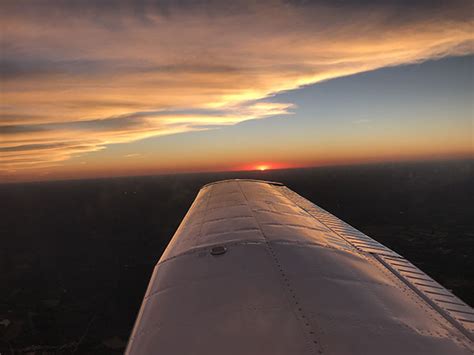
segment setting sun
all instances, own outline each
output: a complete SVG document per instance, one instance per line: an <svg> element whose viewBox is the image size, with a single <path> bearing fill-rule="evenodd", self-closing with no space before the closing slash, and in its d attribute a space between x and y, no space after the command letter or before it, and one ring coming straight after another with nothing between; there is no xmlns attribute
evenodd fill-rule
<svg viewBox="0 0 474 355"><path fill-rule="evenodd" d="M256 170L263 171L268 170L269 168L269 166L267 165L259 165Z"/></svg>

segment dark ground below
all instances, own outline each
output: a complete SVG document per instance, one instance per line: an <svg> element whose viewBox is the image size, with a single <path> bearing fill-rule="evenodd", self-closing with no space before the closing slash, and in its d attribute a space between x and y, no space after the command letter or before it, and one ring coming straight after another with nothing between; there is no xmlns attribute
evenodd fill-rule
<svg viewBox="0 0 474 355"><path fill-rule="evenodd" d="M474 228L473 203L474 189L473 160L414 163L393 163L359 166L333 167L257 172L245 172L121 178L0 185L0 283L0 354L35 352L39 354L76 353L97 354L122 353L132 327L153 268L201 186L212 181L229 178L257 178L282 182L290 188L403 255L468 303L474 305Z"/></svg>

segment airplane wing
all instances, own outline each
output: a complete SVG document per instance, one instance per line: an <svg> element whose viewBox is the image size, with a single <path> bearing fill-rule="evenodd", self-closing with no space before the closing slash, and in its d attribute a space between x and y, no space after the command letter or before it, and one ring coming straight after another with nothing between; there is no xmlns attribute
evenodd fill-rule
<svg viewBox="0 0 474 355"><path fill-rule="evenodd" d="M277 355L322 354L473 354L474 310L400 255L357 230L279 183L251 180L227 180L206 185L202 188L155 268L144 299L126 351L130 355L143 354L212 355L216 354Z"/></svg>

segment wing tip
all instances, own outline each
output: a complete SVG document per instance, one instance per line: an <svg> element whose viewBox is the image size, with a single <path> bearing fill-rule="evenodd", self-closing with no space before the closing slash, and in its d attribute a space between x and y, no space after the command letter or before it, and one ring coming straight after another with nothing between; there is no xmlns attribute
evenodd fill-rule
<svg viewBox="0 0 474 355"><path fill-rule="evenodd" d="M220 180L209 183L201 187L201 190L214 185L218 184L234 182L238 182L242 181L247 182L262 183L270 185L279 186L285 186L284 184L280 182L270 181L255 179L223 179L225 180Z"/></svg>

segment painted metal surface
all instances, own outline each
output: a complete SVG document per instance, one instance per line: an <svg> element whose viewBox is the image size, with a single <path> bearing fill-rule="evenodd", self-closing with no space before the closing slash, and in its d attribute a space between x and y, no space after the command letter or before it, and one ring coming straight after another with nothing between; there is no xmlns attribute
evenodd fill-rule
<svg viewBox="0 0 474 355"><path fill-rule="evenodd" d="M355 229L278 183L248 180L229 180L207 185L203 187L155 268L127 348L127 354L354 354L472 354L474 349L472 338L473 310L398 254Z"/></svg>

